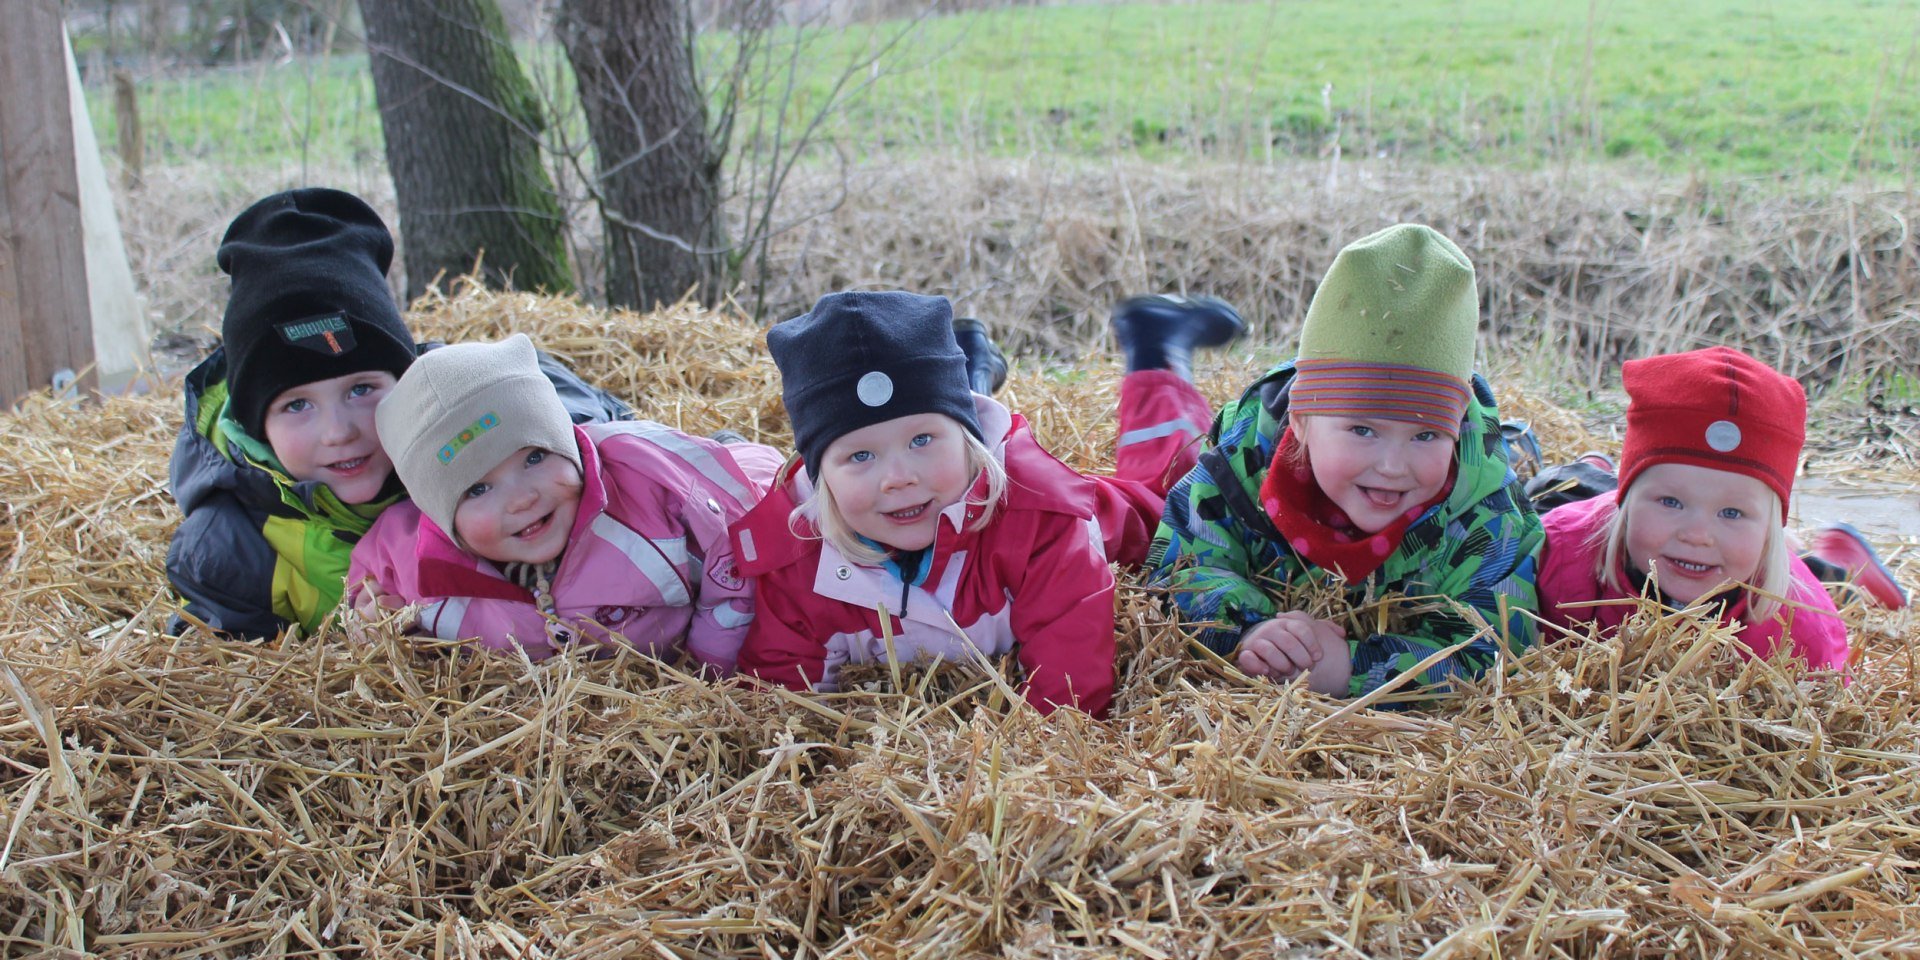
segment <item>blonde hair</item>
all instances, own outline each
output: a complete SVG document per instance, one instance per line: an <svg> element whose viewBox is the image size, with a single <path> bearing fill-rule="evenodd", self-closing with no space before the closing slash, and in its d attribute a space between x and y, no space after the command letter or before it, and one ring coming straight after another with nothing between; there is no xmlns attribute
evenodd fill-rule
<svg viewBox="0 0 1920 960"><path fill-rule="evenodd" d="M1768 489L1771 519L1759 562L1751 581L1747 583L1748 622L1763 622L1773 618L1781 606L1779 598L1786 596L1791 583L1791 576L1783 505L1778 495ZM1628 519L1628 502L1626 496L1620 496L1613 514L1603 528L1596 533L1594 541L1602 545L1594 571L1597 578L1610 589L1622 593L1628 592L1620 574L1628 562L1625 545Z"/></svg>
<svg viewBox="0 0 1920 960"><path fill-rule="evenodd" d="M818 532L818 538L829 544L850 560L863 565L879 565L887 559L887 554L866 544L848 525L824 479L817 479L810 496L794 508L789 517L789 527L802 537L797 528L798 522L803 520L811 523ZM1009 480L1004 465L971 430L962 430L967 473L976 478L984 473L986 480L985 498L966 502L984 508L968 529L979 531L991 523L1004 496Z"/></svg>
<svg viewBox="0 0 1920 960"><path fill-rule="evenodd" d="M1290 412L1288 426L1293 432L1294 444L1290 447L1283 447L1279 452L1282 463L1296 470L1308 467L1310 463L1306 432L1307 421L1318 415L1294 413Z"/></svg>

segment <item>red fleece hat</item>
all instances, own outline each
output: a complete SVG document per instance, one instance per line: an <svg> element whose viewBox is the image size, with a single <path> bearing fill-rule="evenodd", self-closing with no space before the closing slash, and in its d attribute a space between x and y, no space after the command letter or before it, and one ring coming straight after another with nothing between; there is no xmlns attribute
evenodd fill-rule
<svg viewBox="0 0 1920 960"><path fill-rule="evenodd" d="M1779 495L1784 510L1788 502L1805 436L1807 404L1801 384L1742 352L1726 347L1713 348L1628 361L1623 367L1623 383L1630 399L1617 495L1622 501L1638 472L1658 463L1682 463L1747 475L1759 480Z"/></svg>

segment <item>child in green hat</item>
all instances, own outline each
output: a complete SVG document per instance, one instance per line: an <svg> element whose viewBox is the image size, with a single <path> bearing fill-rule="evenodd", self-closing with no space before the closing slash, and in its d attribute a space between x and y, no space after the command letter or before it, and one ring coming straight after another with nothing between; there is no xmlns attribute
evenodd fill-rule
<svg viewBox="0 0 1920 960"><path fill-rule="evenodd" d="M1297 358L1277 365L1219 413L1197 466L1173 488L1148 561L1156 582L1168 586L1184 620L1206 623L1198 639L1248 672L1284 681L1305 672L1312 690L1353 698L1374 691L1443 650L1412 682L1439 691L1455 676L1476 677L1497 661L1502 644L1516 654L1534 642L1535 556L1543 531L1509 463L1491 387L1472 370L1479 308L1473 268L1461 249L1431 228L1403 223L1361 239L1340 252L1309 306ZM1422 609L1379 618L1362 631L1282 605L1283 587L1304 581L1335 585L1353 602L1398 594Z"/></svg>

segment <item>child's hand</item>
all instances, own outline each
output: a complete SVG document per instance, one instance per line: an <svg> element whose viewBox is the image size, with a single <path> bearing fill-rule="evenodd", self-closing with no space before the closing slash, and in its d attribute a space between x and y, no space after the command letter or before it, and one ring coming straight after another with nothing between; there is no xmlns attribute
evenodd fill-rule
<svg viewBox="0 0 1920 960"><path fill-rule="evenodd" d="M1346 648L1344 628L1330 621L1315 619L1300 611L1288 611L1253 627L1243 638L1238 657L1239 666L1246 672L1280 681L1290 680L1303 671L1310 674L1310 687L1321 692L1345 693L1351 670L1351 661Z"/></svg>
<svg viewBox="0 0 1920 960"><path fill-rule="evenodd" d="M389 611L401 609L406 605L400 597L380 592L375 582L370 577L354 587L354 597L352 608L362 618L369 621L379 619Z"/></svg>
<svg viewBox="0 0 1920 960"><path fill-rule="evenodd" d="M1322 635L1323 646L1321 660L1309 671L1308 680L1309 689L1322 694L1344 698L1349 695L1352 666L1351 652L1345 638L1345 630L1327 621L1316 621L1329 627L1333 632Z"/></svg>

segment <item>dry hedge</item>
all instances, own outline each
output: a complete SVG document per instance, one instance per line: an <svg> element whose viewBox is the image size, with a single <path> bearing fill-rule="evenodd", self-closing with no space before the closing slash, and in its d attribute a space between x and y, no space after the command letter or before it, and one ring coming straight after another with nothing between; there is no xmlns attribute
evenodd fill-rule
<svg viewBox="0 0 1920 960"><path fill-rule="evenodd" d="M169 608L162 563L175 512L164 487L177 395L70 406L40 397L0 422L9 454L0 463L0 877L0 954L67 956L1014 956L1788 956L1920 952L1920 723L1913 620L1851 610L1864 660L1850 685L1785 663L1744 662L1723 629L1647 610L1613 643L1574 638L1545 647L1429 712L1382 713L1249 679L1190 652L1151 596L1129 582L1120 609L1122 680L1111 721L1034 716L993 671L951 667L893 686L883 670L853 693L813 697L706 684L639 657L540 663L459 654L397 638L392 623L346 622L311 638L251 644L160 632ZM565 302L470 293L424 308L422 330L455 339L525 329L655 417L700 431L725 424L779 443L786 428L756 330L728 315L682 307L645 317L609 316ZM1018 370L1008 393L1053 448L1090 469L1106 463L1117 371L1094 359L1072 374ZM1223 397L1248 371L1213 367L1205 387ZM1510 404L1547 423L1554 411L1509 389ZM1566 450L1592 442L1566 417Z"/></svg>
<svg viewBox="0 0 1920 960"><path fill-rule="evenodd" d="M877 284L946 294L981 317L1026 325L1015 343L1054 349L1099 335L1109 303L1139 292L1186 290L1223 296L1242 307L1264 337L1289 345L1319 278L1344 244L1397 221L1427 222L1459 242L1477 266L1492 343L1555 363L1555 371L1604 385L1624 358L1721 344L1741 346L1792 375L1823 383L1911 374L1920 343L1920 207L1913 192L1744 182L1656 181L1623 176L1617 168L1573 168L1530 173L1504 168L1430 167L1367 163L1262 165L1086 163L1048 157L1024 162L931 158L858 167L847 178L845 203L776 243L769 313L779 317L803 310L820 291ZM840 195L841 184L817 171L788 187L795 218L819 197Z"/></svg>
<svg viewBox="0 0 1920 960"><path fill-rule="evenodd" d="M1617 167L1541 171L1380 163L1162 164L900 154L838 170L804 165L785 186L775 220L792 228L775 238L764 274L749 261L740 301L771 321L798 314L823 292L870 285L946 294L963 310L991 321L1013 348L1075 354L1100 336L1110 303L1141 292L1186 291L1223 296L1240 306L1277 353L1291 344L1315 285L1341 246L1373 230L1407 220L1429 222L1461 243L1478 267L1490 342L1544 370L1597 386L1609 383L1623 358L1724 343L1736 345L1815 385L1912 377L1920 334L1920 200L1914 192L1804 183L1675 181L1623 175ZM393 212L389 183L364 169L236 171L188 167L155 172L144 189L119 199L138 276L149 278L148 298L170 323L195 331L218 328L221 283L210 256L227 219L268 189L331 182L367 194L381 211ZM597 228L580 218L575 245L585 269L597 265ZM744 211L734 206L733 236L742 235Z"/></svg>

